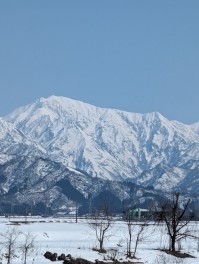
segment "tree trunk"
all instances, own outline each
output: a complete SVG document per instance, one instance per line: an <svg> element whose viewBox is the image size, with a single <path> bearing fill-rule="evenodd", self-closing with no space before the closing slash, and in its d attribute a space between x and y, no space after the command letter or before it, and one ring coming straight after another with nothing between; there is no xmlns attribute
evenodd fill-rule
<svg viewBox="0 0 199 264"><path fill-rule="evenodd" d="M130 233L129 235L129 239L128 248L127 257L131 258L132 254L131 249L131 243L132 237Z"/></svg>
<svg viewBox="0 0 199 264"><path fill-rule="evenodd" d="M11 245L9 245L8 256L7 264L10 264L11 262Z"/></svg>
<svg viewBox="0 0 199 264"><path fill-rule="evenodd" d="M176 240L175 236L174 236L172 237L171 238L171 249L174 253L176 251L175 246L176 242L175 244Z"/></svg>
<svg viewBox="0 0 199 264"><path fill-rule="evenodd" d="M133 256L134 259L135 257L135 255L136 253L139 240L139 233L136 239L134 251Z"/></svg>
<svg viewBox="0 0 199 264"><path fill-rule="evenodd" d="M24 264L27 264L27 250L25 250L24 260Z"/></svg>
<svg viewBox="0 0 199 264"><path fill-rule="evenodd" d="M101 239L100 242L100 252L103 252L103 239Z"/></svg>

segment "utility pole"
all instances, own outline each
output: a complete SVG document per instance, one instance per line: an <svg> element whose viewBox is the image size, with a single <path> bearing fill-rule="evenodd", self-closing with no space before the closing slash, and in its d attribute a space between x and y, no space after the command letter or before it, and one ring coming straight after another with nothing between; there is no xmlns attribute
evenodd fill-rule
<svg viewBox="0 0 199 264"><path fill-rule="evenodd" d="M91 218L92 212L92 194L90 194L88 195L89 201L89 218Z"/></svg>
<svg viewBox="0 0 199 264"><path fill-rule="evenodd" d="M76 224L78 221L78 207L76 203L76 210L75 214L76 220Z"/></svg>
<svg viewBox="0 0 199 264"><path fill-rule="evenodd" d="M27 223L27 217L28 211L26 207L25 212L25 223Z"/></svg>

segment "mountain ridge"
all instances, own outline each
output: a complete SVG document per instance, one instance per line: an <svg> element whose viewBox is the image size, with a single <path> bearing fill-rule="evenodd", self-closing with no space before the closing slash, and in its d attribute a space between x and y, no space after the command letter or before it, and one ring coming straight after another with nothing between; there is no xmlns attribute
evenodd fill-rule
<svg viewBox="0 0 199 264"><path fill-rule="evenodd" d="M123 111L115 109L101 108L75 100L63 97L51 96L48 99L40 98L34 103L18 109L5 117L6 120L13 123L13 125L28 137L42 146L53 160L62 162L67 166L82 170L93 176L111 180L118 180L135 179L145 171L154 168L161 162L177 166L182 164L193 158L199 159L199 135L192 129L193 125L185 125L176 121L170 121L157 112L142 114Z"/></svg>
<svg viewBox="0 0 199 264"><path fill-rule="evenodd" d="M88 211L90 196L96 202L102 194L108 193L115 201L120 201L120 209L124 204L129 205L135 202L143 206L159 200L161 196L166 196L174 190L180 190L197 200L199 188L199 135L198 131L199 123L187 125L174 120L169 120L157 112L141 114L128 112L115 109L101 108L75 100L63 97L52 96L46 99L41 98L31 104L18 108L8 115L0 119L0 196L14 204L36 204L39 211L43 203L43 212L47 206L54 212L71 208L83 206L84 211Z"/></svg>

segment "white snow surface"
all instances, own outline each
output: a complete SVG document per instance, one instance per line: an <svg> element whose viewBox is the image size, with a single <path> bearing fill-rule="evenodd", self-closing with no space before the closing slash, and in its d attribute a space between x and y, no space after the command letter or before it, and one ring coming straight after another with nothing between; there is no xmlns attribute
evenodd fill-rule
<svg viewBox="0 0 199 264"><path fill-rule="evenodd" d="M197 122L191 125L190 126L195 133L199 134L199 122Z"/></svg>
<svg viewBox="0 0 199 264"><path fill-rule="evenodd" d="M5 234L8 230L12 230L14 228L21 232L26 234L28 233L35 236L35 245L36 253L28 258L28 263L47 264L51 264L50 260L45 259L43 255L46 251L54 252L60 254L70 254L75 258L80 257L92 261L99 260L103 260L110 254L110 250L114 249L118 250L117 258L121 260L126 260L126 243L128 234L126 222L120 221L116 221L109 233L109 238L105 242L105 249L107 250L107 254L101 254L91 249L97 246L96 238L93 230L89 226L87 220L79 219L77 224L74 220L66 218L46 218L26 217L27 223L18 225L12 225L13 222L26 220L23 218L10 218L10 223L8 218L0 218L0 226L1 234ZM197 241L186 239L182 244L182 251L190 254L196 258L178 259L158 250L160 248L164 248L168 246L168 238L166 234L164 226L154 226L153 223L144 231L143 240L139 243L137 253L137 261L146 264L158 264L162 263L173 264L194 264L199 263L199 254ZM19 247L23 242L21 234L17 240L15 253L17 257L13 259L12 264L19 264L23 263L23 257L19 250ZM135 225L133 229L133 239L132 248L134 248L135 236L138 229L138 225ZM198 230L199 226L198 223L190 223L194 230ZM2 264L6 264L6 258L1 259ZM1 254L5 251L1 246ZM53 263L62 263L60 260ZM164 260L165 262L160 262Z"/></svg>

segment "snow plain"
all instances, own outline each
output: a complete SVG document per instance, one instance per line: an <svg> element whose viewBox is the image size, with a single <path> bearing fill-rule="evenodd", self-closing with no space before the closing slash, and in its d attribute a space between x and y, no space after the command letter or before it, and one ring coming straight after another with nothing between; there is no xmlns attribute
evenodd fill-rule
<svg viewBox="0 0 199 264"><path fill-rule="evenodd" d="M63 253L72 255L72 257L81 257L93 261L107 259L111 254L111 249L116 249L118 252L116 256L118 260L126 260L126 244L128 235L126 222L120 221L116 221L109 232L109 236L105 243L106 254L101 254L91 249L97 246L96 238L93 230L89 226L87 220L79 219L77 224L74 219L62 218L53 218L29 217L26 219L22 218L0 218L0 233L5 234L14 228L24 233L29 233L35 236L35 243L36 253L29 257L28 263L43 264L49 264L52 262L44 258L43 254L47 251L55 252L59 254ZM155 226L151 223L144 232L143 239L138 246L137 255L137 262L148 264L194 264L199 263L199 246L198 241L189 240L183 241L181 246L183 251L190 254L196 258L179 259L158 250L158 248L165 248L168 242L168 238L166 234L164 226ZM23 263L23 258L17 247L22 242L22 238L19 237L16 246L16 253L17 257L12 260L12 264L19 264ZM199 228L199 223L192 223L194 235L197 235ZM139 226L135 225L133 234L136 234ZM6 258L1 258L0 263L5 264L6 262ZM16 222L24 221L27 220L27 223L20 223L16 226ZM3 249L1 244L1 256L3 256ZM62 263L62 261L57 261L53 263ZM1 241L3 241L3 237L1 237ZM135 241L135 236L132 240Z"/></svg>

